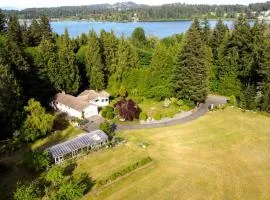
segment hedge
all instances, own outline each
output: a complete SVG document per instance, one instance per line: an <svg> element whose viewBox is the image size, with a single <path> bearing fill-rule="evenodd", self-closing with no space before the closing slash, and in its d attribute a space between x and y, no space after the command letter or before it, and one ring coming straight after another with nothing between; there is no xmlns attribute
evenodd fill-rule
<svg viewBox="0 0 270 200"><path fill-rule="evenodd" d="M105 185L131 172L151 162L152 162L152 158L148 156L149 157L144 158L141 160L123 169L119 171L115 172L108 177L104 179L97 181L97 187L100 187Z"/></svg>

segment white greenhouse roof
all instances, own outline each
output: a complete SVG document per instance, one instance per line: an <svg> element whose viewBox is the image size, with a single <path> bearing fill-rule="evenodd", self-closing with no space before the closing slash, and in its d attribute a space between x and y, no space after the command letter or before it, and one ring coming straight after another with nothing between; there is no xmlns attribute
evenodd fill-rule
<svg viewBox="0 0 270 200"><path fill-rule="evenodd" d="M102 131L100 130L96 130L89 133L85 133L81 134L76 137L64 142L53 146L46 149L52 154L52 156L55 158L71 153L76 150L84 148L88 146L95 145L96 145L102 142L106 142L108 140L108 136Z"/></svg>

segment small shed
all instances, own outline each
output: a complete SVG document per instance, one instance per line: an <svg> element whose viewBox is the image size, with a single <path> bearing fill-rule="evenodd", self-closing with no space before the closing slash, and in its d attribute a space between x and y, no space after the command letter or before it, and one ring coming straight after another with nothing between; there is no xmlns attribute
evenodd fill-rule
<svg viewBox="0 0 270 200"><path fill-rule="evenodd" d="M65 160L76 157L79 153L86 151L97 149L109 142L108 141L108 137L103 131L99 130L96 130L89 133L85 133L81 134L76 137L62 143L55 145L51 147L47 148L47 150L51 155L54 160L55 164L61 163Z"/></svg>

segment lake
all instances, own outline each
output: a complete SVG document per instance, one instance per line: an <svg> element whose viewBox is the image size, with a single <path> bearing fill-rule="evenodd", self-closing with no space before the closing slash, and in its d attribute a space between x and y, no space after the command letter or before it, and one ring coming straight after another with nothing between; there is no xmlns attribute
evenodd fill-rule
<svg viewBox="0 0 270 200"><path fill-rule="evenodd" d="M130 22L126 23L110 22L99 22L77 21L69 21L51 22L51 26L56 33L61 34L64 32L65 28L67 28L71 37L75 37L83 33L88 33L92 29L99 33L101 29L108 31L113 30L117 36L121 36L123 34L126 36L130 36L133 31L137 27L142 27L145 31L147 36L153 35L162 38L176 34L182 33L187 31L193 21L184 21L162 22ZM212 28L216 25L217 21L215 20L210 20L209 23ZM231 28L233 24L233 21L223 21Z"/></svg>

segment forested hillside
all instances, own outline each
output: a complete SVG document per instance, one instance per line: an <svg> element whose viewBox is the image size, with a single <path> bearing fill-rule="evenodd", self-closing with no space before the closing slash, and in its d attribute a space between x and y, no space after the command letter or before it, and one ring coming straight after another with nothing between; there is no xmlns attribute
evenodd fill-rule
<svg viewBox="0 0 270 200"><path fill-rule="evenodd" d="M200 21L195 19L190 29L184 34L176 35L160 40L155 37L146 37L143 28L136 28L130 38L121 37L117 38L113 32L104 32L96 33L92 30L88 33L73 39L69 37L68 30L62 35L57 35L52 32L48 18L42 15L38 21L34 20L29 27L20 25L16 16L10 17L6 27L4 14L0 14L0 113L1 139L12 137L15 130L23 130L22 126L26 115L24 109L29 99L33 98L41 103L45 108L49 109L49 103L57 92L65 91L66 93L75 95L87 88L108 90L112 96L117 96L120 87L124 87L129 95L138 103L144 98L153 99L159 101L172 97L195 104L203 101L209 92L235 97L242 108L266 111L270 112L270 39L269 28L263 23L256 21L254 26L250 26L245 17L241 16L234 22L234 28L231 30L220 20L215 28L211 30L207 20Z"/></svg>
<svg viewBox="0 0 270 200"><path fill-rule="evenodd" d="M131 2L112 4L104 4L80 6L69 6L49 8L29 8L19 11L4 11L8 15L17 14L19 18L23 18L28 19L37 18L41 15L45 15L51 18L58 18L91 19L95 20L118 21L131 21L135 18L142 21L161 20L166 20L189 19L196 17L221 18L235 18L240 15L238 13L246 14L247 18L254 18L259 16L260 12L270 10L270 3L269 1L265 3L261 3L251 4L247 6L243 5L197 5L177 3L158 6L139 5Z"/></svg>

